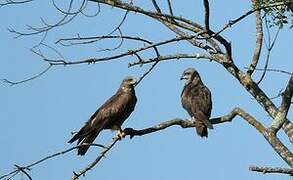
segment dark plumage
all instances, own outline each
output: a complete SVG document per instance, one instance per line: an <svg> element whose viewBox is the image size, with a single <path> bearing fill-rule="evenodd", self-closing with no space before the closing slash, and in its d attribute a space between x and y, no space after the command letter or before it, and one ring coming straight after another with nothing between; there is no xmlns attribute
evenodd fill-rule
<svg viewBox="0 0 293 180"><path fill-rule="evenodd" d="M137 100L135 93L134 86L136 83L136 79L132 77L126 77L122 82L118 90L115 95L114 95L109 99L96 111L79 131L79 132L72 137L67 143L72 143L77 140L77 144L91 144L96 138L103 129L110 129L119 131L118 135L123 138L123 132L121 126L123 123L129 116L133 111L135 107ZM83 146L78 148L78 155L83 155L88 151L89 146Z"/></svg>
<svg viewBox="0 0 293 180"><path fill-rule="evenodd" d="M193 68L187 68L183 73L181 79L185 79L186 81L185 85L181 94L181 100L183 108L188 112L190 116L196 120L196 130L198 135L202 137L208 137L208 132L207 128L208 128L212 129L213 127L209 120L211 113L212 105L211 94L209 90L203 83L197 71Z"/></svg>

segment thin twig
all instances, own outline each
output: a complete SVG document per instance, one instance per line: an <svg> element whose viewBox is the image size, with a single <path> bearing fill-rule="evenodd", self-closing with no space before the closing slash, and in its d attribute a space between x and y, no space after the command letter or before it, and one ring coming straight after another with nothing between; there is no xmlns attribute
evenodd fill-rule
<svg viewBox="0 0 293 180"><path fill-rule="evenodd" d="M281 28L279 27L272 42L271 41L271 35L270 30L268 24L268 22L265 15L265 26L267 30L268 37L268 41L266 45L267 51L266 59L264 68L263 68L264 70L260 78L257 82L256 84L260 84L264 78L266 74L268 67L270 57L271 53L272 50L275 44L275 43L277 40L278 35Z"/></svg>
<svg viewBox="0 0 293 180"><path fill-rule="evenodd" d="M49 69L53 66L49 64L49 66L45 69L39 73L33 76L23 80L19 81L13 81L6 79L0 79L0 81L1 81L6 84L9 84L11 86L27 82L35 79L41 76L47 72L49 71Z"/></svg>
<svg viewBox="0 0 293 180"><path fill-rule="evenodd" d="M29 168L24 168L15 164L14 166L20 171L26 175L30 180L32 180L31 176L24 170Z"/></svg>
<svg viewBox="0 0 293 180"><path fill-rule="evenodd" d="M151 66L138 80L135 86L136 86L150 73L155 67L159 62L160 61L156 61L155 63L151 65Z"/></svg>
<svg viewBox="0 0 293 180"><path fill-rule="evenodd" d="M79 148L79 147L86 146L93 146L102 148L106 148L105 146L98 144L84 144L82 145L78 145L67 149L53 154L47 156L29 164L25 166L20 166L22 170L23 169L29 169L35 166L36 165L41 163L45 161L56 157L67 153ZM0 179L3 179L9 176L16 174L21 171L18 167L17 169L11 171L6 174L5 174L1 176L0 175Z"/></svg>
<svg viewBox="0 0 293 180"><path fill-rule="evenodd" d="M82 15L84 15L86 17L95 17L101 12L101 8L99 2L97 6L98 6L97 12L91 15L87 14L84 12L86 8L84 8L84 9L80 11ZM86 2L87 4L89 2L86 0L85 0ZM87 5L86 3L85 7L87 7Z"/></svg>
<svg viewBox="0 0 293 180"><path fill-rule="evenodd" d="M83 10L84 6L84 4L82 4L78 11L74 15L70 15L66 14L58 21L54 24L51 25L45 22L44 19L41 18L41 20L44 25L45 26L39 27L33 27L29 25L27 25L29 32L24 32L14 30L16 29L11 28L7 29L12 33L13 33L17 35L15 38L17 38L22 36L37 35L35 34L45 33L57 27L59 27L69 23L70 22L78 15L81 10ZM70 0L70 3L68 9L68 13L70 13L72 8L73 0Z"/></svg>
<svg viewBox="0 0 293 180"><path fill-rule="evenodd" d="M291 76L293 73L293 72L285 71L286 70L275 69L269 68L265 69L259 68L254 69L257 71L265 71L266 70L268 72L275 72L285 74ZM248 69L248 67L244 67L244 69Z"/></svg>
<svg viewBox="0 0 293 180"><path fill-rule="evenodd" d="M104 157L105 157L106 153L121 139L118 137L116 137L112 139L106 147L106 148L103 149L100 154L93 162L88 165L83 169L78 172L79 173L74 172L73 174L74 174L71 179L74 180L78 180L79 177L83 175L84 176L86 172L90 170Z"/></svg>
<svg viewBox="0 0 293 180"><path fill-rule="evenodd" d="M226 29L230 28L235 24L239 22L256 11L257 11L268 8L281 6L289 4L289 2L275 2L277 3L273 3L266 5L256 8L254 8L248 11L242 15L235 19L231 20L229 20L229 22L223 26L220 30L215 33L215 35L219 34L226 30Z"/></svg>
<svg viewBox="0 0 293 180"><path fill-rule="evenodd" d="M17 1L9 0L5 0L5 1L0 3L0 8L4 6L11 5L15 5L22 4L30 2L34 1L33 0L29 0Z"/></svg>

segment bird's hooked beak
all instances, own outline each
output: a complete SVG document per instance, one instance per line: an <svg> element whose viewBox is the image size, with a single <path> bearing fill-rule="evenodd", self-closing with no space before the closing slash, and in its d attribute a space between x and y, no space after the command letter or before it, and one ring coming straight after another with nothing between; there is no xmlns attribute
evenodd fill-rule
<svg viewBox="0 0 293 180"><path fill-rule="evenodd" d="M132 79L131 84L135 86L136 85L138 81L137 78L133 78L133 81Z"/></svg>
<svg viewBox="0 0 293 180"><path fill-rule="evenodd" d="M189 79L187 78L185 73L184 72L180 78L180 80L183 80L186 79L184 80Z"/></svg>

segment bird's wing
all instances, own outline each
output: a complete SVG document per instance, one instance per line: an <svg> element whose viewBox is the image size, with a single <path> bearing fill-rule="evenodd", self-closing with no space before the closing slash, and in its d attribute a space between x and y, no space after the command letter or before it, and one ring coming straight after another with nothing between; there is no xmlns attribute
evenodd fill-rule
<svg viewBox="0 0 293 180"><path fill-rule="evenodd" d="M70 143L74 142L74 141L78 140L78 144L83 141L86 136L93 133L97 136L100 132L103 129L107 126L111 126L111 123L115 122L116 119L120 117L121 113L122 114L126 107L128 102L125 98L126 95L122 92L120 91L116 91L118 92L109 99L94 113L80 130L69 142Z"/></svg>
<svg viewBox="0 0 293 180"><path fill-rule="evenodd" d="M197 89L196 88L192 88L190 92L190 102L192 114L195 116L196 112L199 111L200 111L205 115L206 119L209 119L211 111L211 104L212 106L211 99L211 95L209 90L205 87L201 87Z"/></svg>
<svg viewBox="0 0 293 180"><path fill-rule="evenodd" d="M116 122L120 120L124 121L130 114L133 110L134 109L129 107L135 105L136 102L132 102L133 94L129 93L124 93L119 91L102 105L94 116L91 122L93 126L97 126L102 123L99 121L103 121L103 125L109 127L113 126ZM135 103L134 104L130 104L133 103Z"/></svg>

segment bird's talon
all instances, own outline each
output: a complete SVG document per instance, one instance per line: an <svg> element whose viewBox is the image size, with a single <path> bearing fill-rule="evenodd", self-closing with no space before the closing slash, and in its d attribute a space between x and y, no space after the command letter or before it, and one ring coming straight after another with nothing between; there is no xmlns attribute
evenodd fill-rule
<svg viewBox="0 0 293 180"><path fill-rule="evenodd" d="M126 135L127 134L123 131L119 131L117 135L117 137L120 139L118 140L122 140Z"/></svg>

